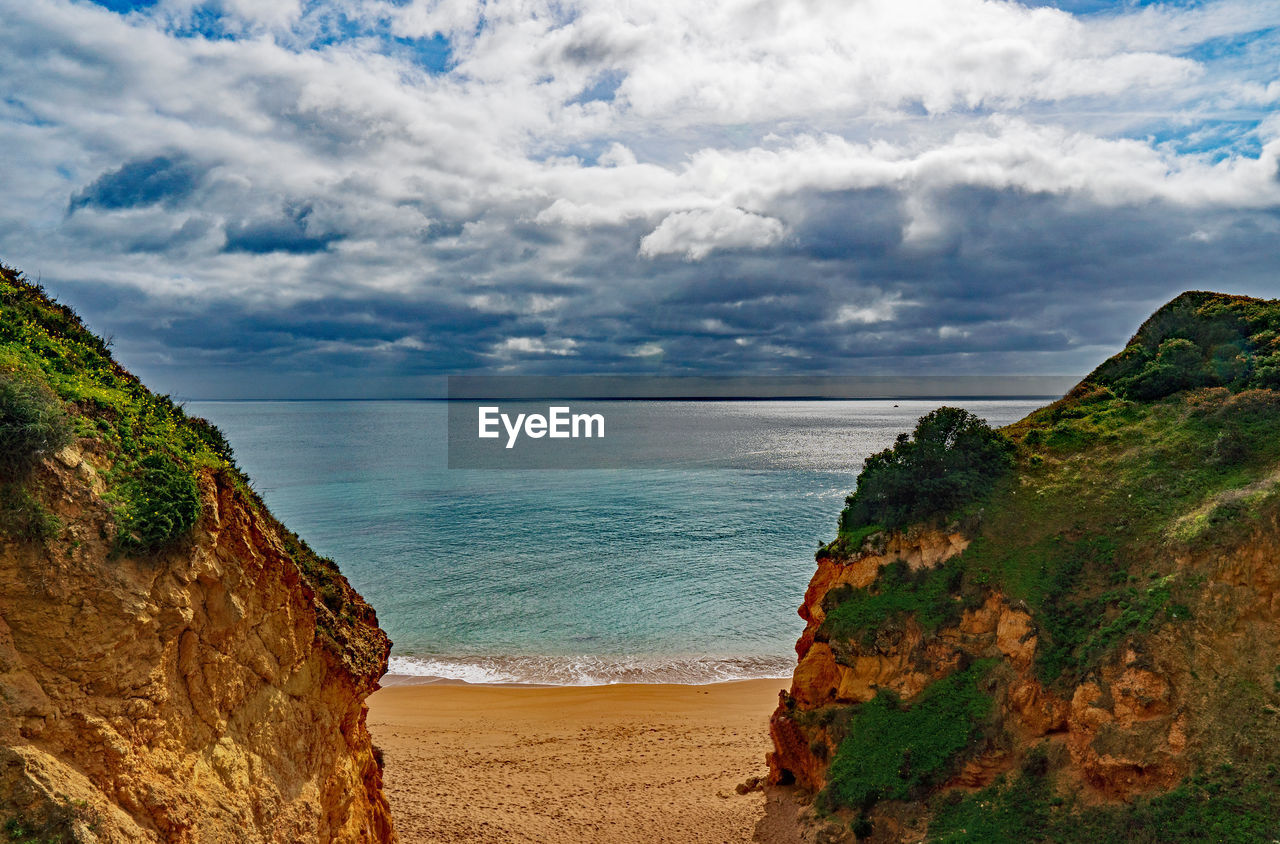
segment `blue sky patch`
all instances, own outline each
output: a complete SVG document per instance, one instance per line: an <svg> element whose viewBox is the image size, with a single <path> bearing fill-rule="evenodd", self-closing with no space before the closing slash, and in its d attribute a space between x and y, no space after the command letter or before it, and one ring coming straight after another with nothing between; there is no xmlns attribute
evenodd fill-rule
<svg viewBox="0 0 1280 844"><path fill-rule="evenodd" d="M157 0L91 0L92 2L109 10L121 14L125 14L136 11L144 11L152 8L157 5Z"/></svg>
<svg viewBox="0 0 1280 844"><path fill-rule="evenodd" d="M96 207L106 210L115 210L152 205L163 202L173 203L190 195L196 189L204 170L182 155L162 155L128 162L115 171L108 171L70 199L68 214L85 207Z"/></svg>

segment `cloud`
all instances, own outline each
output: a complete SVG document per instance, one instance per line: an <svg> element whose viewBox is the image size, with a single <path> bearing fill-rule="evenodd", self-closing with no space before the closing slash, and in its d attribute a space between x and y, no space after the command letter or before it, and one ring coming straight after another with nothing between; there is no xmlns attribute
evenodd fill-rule
<svg viewBox="0 0 1280 844"><path fill-rule="evenodd" d="M1280 125L1274 114L1280 8L1231 0L1072 11L985 0L710 2L696 6L619 0L215 2L167 0L126 15L71 0L1 1L0 72L7 84L0 112L7 203L0 210L0 257L39 276L117 340L126 361L170 391L235 390L280 376L280 390L407 391L430 374L506 367L521 371L1083 371L1118 346L1151 308L1188 286L1277 295Z"/></svg>
<svg viewBox="0 0 1280 844"><path fill-rule="evenodd" d="M834 320L840 324L853 324L870 325L889 322L894 319L900 308L914 306L920 303L904 301L901 291L891 295L859 305L845 305L838 308Z"/></svg>
<svg viewBox="0 0 1280 844"><path fill-rule="evenodd" d="M310 234L308 220L312 212L311 206L305 206L276 217L240 223L229 223L226 229L225 251L261 254L280 252L299 254L309 254L324 251L341 236L334 234Z"/></svg>
<svg viewBox="0 0 1280 844"><path fill-rule="evenodd" d="M660 343L648 342L638 346L624 353L629 357L644 358L654 357L662 355L664 351L663 347Z"/></svg>
<svg viewBox="0 0 1280 844"><path fill-rule="evenodd" d="M785 234L785 228L779 220L751 213L738 208L720 207L673 213L664 218L659 226L641 240L639 254L649 258L670 254L682 254L690 261L700 260L715 250L738 249L761 249L777 243Z"/></svg>
<svg viewBox="0 0 1280 844"><path fill-rule="evenodd" d="M531 337L508 337L493 347L493 354L504 357L529 355L542 356L546 355L563 356L568 356L576 354L577 342L571 339L558 339L548 340Z"/></svg>

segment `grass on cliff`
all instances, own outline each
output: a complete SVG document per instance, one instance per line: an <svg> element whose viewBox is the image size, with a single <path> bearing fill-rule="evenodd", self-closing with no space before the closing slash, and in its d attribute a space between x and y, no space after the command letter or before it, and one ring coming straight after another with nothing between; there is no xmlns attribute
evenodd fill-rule
<svg viewBox="0 0 1280 844"><path fill-rule="evenodd" d="M1168 842L1273 842L1280 833L1280 775L1275 766L1256 772L1227 763L1189 777L1172 790L1122 805L1086 806L1056 789L1043 766L1037 766L1034 754L1019 773L972 794L952 792L937 800L926 841L936 844L1022 844L1026 842L1080 842L1084 844L1164 844Z"/></svg>
<svg viewBox="0 0 1280 844"><path fill-rule="evenodd" d="M827 774L827 784L820 797L827 810L850 808L866 813L877 801L909 799L920 795L922 789L940 782L953 771L956 763L985 740L984 727L992 711L992 697L984 686L994 661L980 661L930 685L906 706L891 691L883 690L871 700L855 707Z"/></svg>
<svg viewBox="0 0 1280 844"><path fill-rule="evenodd" d="M46 542L55 538L63 527L43 503L32 468L74 440L86 446L105 488L103 499L113 508L116 552L141 557L181 545L201 516L196 476L204 471L219 474L280 531L289 551L326 611L319 612L319 631L341 650L345 628L372 615L366 604L356 600L332 560L317 555L306 543L273 518L235 463L233 452L223 433L205 419L189 416L171 398L154 394L112 358L108 343L88 330L73 310L54 301L16 270L0 265L0 542Z"/></svg>
<svg viewBox="0 0 1280 844"><path fill-rule="evenodd" d="M859 641L865 645L869 645L876 629L892 618L912 616L928 635L957 620L962 610L973 606L978 594L974 589L963 590L963 572L953 559L938 566L912 572L905 562L898 560L884 567L874 583L864 589L843 585L830 590L822 601L826 615L818 634L820 641Z"/></svg>
<svg viewBox="0 0 1280 844"><path fill-rule="evenodd" d="M1184 390L1208 387L1226 387L1236 392L1257 388L1280 389L1280 316L1276 301L1205 292L1184 293L1154 313L1140 328L1121 353L1105 361L1086 380L1112 389L1116 394L1137 400L1156 400Z"/></svg>
<svg viewBox="0 0 1280 844"><path fill-rule="evenodd" d="M72 310L53 301L14 270L0 267L0 464L10 483L24 481L32 465L80 436L94 439L101 451L105 496L116 512L118 549L129 553L144 554L163 549L183 539L200 514L193 474L200 469L235 470L225 439L207 421L189 419L169 397L155 395L113 360L106 343L86 329ZM32 538L32 531L8 532L9 538Z"/></svg>
<svg viewBox="0 0 1280 844"><path fill-rule="evenodd" d="M1126 642L1165 628L1190 634L1189 619L1214 617L1211 603L1200 604L1206 575L1179 562L1212 556L1213 549L1234 547L1280 513L1280 303L1207 294L1185 294L1148 319L1124 352L1101 366L1067 397L1002 430L1015 446L1015 470L998 478L966 514L973 541L963 553L935 569L914 573L892 564L868 588L832 590L819 638L829 638L837 660L853 649L838 643L868 643L886 622L911 615L928 635L955 621L958 613L994 590L1029 608L1039 637L1036 668L1043 681L1068 689L1111 658ZM936 798L929 840L987 842L1280 841L1280 779L1273 753L1280 729L1270 692L1249 681L1214 692L1222 732L1195 752L1190 777L1172 791L1121 806L1089 807L1058 791L1044 768L1034 765L975 794ZM908 707L881 703L852 709L853 724L830 768L829 802L857 810L884 794L913 795L894 780L903 744L912 736L959 736L958 708L926 705L957 690L948 677L927 687ZM878 524L841 522L842 537L859 537L858 544L837 542L823 553L854 553ZM1249 713L1229 715L1248 700ZM890 736L887 746L873 746L881 735ZM908 731L905 713L917 713ZM916 782L914 798L927 788Z"/></svg>
<svg viewBox="0 0 1280 844"><path fill-rule="evenodd" d="M1153 403L1136 404L1098 388L1040 411L1010 430L1022 448L1023 462L1017 479L996 492L983 514L981 530L960 560L966 580L999 590L1030 605L1043 634L1037 657L1042 678L1076 680L1110 654L1127 636L1151 630L1163 623L1187 621L1195 611L1196 575L1180 571L1173 561L1180 554L1235 542L1277 499L1275 469L1280 458L1280 395L1270 390L1249 390L1234 394L1221 387L1180 393Z"/></svg>
<svg viewBox="0 0 1280 844"><path fill-rule="evenodd" d="M891 566L868 589L832 592L822 637L864 641L894 615L912 614L929 633L992 589L1030 606L1041 634L1037 665L1043 680L1073 682L1108 656L1129 636L1152 630L1164 623L1187 621L1195 612L1196 577L1176 570L1172 560L1180 553L1230 543L1263 513L1280 505L1280 392L1254 389L1234 393L1221 387L1182 392L1155 402L1136 402L1116 396L1107 387L1089 386L1005 430L1017 446L1017 471L997 482L983 503L978 529L968 550L942 567L910 576Z"/></svg>

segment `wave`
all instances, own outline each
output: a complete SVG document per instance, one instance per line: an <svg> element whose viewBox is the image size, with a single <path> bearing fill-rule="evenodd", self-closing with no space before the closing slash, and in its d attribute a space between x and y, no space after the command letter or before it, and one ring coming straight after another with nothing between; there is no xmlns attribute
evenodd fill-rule
<svg viewBox="0 0 1280 844"><path fill-rule="evenodd" d="M702 685L736 680L789 678L794 668L794 656L707 656L685 657L582 656L432 656L392 656L383 685L440 682L461 682L471 684L511 684L565 686L593 686L625 683Z"/></svg>

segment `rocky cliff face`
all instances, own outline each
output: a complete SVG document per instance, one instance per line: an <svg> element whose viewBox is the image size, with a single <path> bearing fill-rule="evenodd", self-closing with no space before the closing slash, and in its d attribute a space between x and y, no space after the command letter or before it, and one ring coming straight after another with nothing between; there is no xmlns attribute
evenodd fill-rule
<svg viewBox="0 0 1280 844"><path fill-rule="evenodd" d="M364 699L379 686L390 646L371 609L335 569L274 519L238 472L217 430L144 390L69 313L7 269L0 274L0 427L4 450L0 462L0 822L9 840L111 842L394 842L389 808L381 790L381 761L366 728ZM180 483L157 486L156 466L166 467Z"/></svg>
<svg viewBox="0 0 1280 844"><path fill-rule="evenodd" d="M377 688L390 645L369 608L348 588L347 600L364 615L339 643L322 631L324 607L289 552L276 525L219 472L201 476L202 517L189 545L151 558L134 559L110 553L110 512L98 495L93 456L71 446L39 469L47 504L69 528L47 544L6 545L0 552L0 811L29 827L85 841L245 842L394 841L387 803L381 793L381 771L365 727L364 698Z"/></svg>
<svg viewBox="0 0 1280 844"><path fill-rule="evenodd" d="M1123 799L1158 786L1169 786L1184 773L1188 703L1173 684L1189 672L1170 666L1155 671L1151 654L1129 648L1087 681L1064 690L1045 687L1033 671L1038 638L1036 625L1026 605L1015 605L1000 591L991 592L978 607L964 610L957 623L928 634L911 617L879 626L872 641L830 640L820 634L824 611L821 604L835 585L871 586L880 567L902 559L917 569L936 565L963 551L969 542L960 534L927 529L914 535L895 534L884 549L852 557L822 560L799 613L809 622L797 648L799 659L790 691L785 693L770 722L775 751L768 757L773 782L794 782L811 791L820 791L826 783L826 771L842 737L824 719L804 717L827 709L867 702L885 689L908 701L961 665L981 659L1000 659L1001 669L989 688L998 691L996 717L1000 733L1017 742L991 742L969 757L945 785L981 788L1012 767L1022 750L1047 737L1067 749L1071 777L1098 790L1100 797Z"/></svg>
<svg viewBox="0 0 1280 844"><path fill-rule="evenodd" d="M1070 395L1004 431L1017 447L1015 467L988 497L946 528L927 525L851 535L823 550L799 614L806 620L793 681L772 718L771 779L813 792L835 838L881 841L1168 841L1204 835L1220 840L1269 840L1279 828L1280 666L1280 398L1268 361L1280 361L1280 304L1192 293L1166 307L1144 326L1124 354L1105 364Z"/></svg>
<svg viewBox="0 0 1280 844"><path fill-rule="evenodd" d="M1213 766L1251 763L1274 771L1280 721L1280 514L1272 511L1237 544L1170 560L1171 567L1196 581L1196 619L1188 625L1172 624L1126 641L1076 683L1046 683L1035 669L1041 629L1030 607L996 591L952 625L928 634L910 617L881 625L871 641L824 642L822 599L839 583L869 584L882 566L904 558L925 566L940 563L961 552L968 543L959 534L936 531L894 536L889 548L847 558L822 560L801 610L809 625L797 646L799 659L790 690L784 693L769 725L775 749L768 758L773 783L794 783L814 794L825 789L829 766L848 730L837 715L889 689L908 703L931 684L980 658L999 661L986 680L995 705L987 735L958 760L935 791L982 789L1016 774L1034 750L1045 751L1060 788L1089 804L1127 806L1140 797L1165 793L1189 776ZM880 805L873 841L929 840L927 803Z"/></svg>

